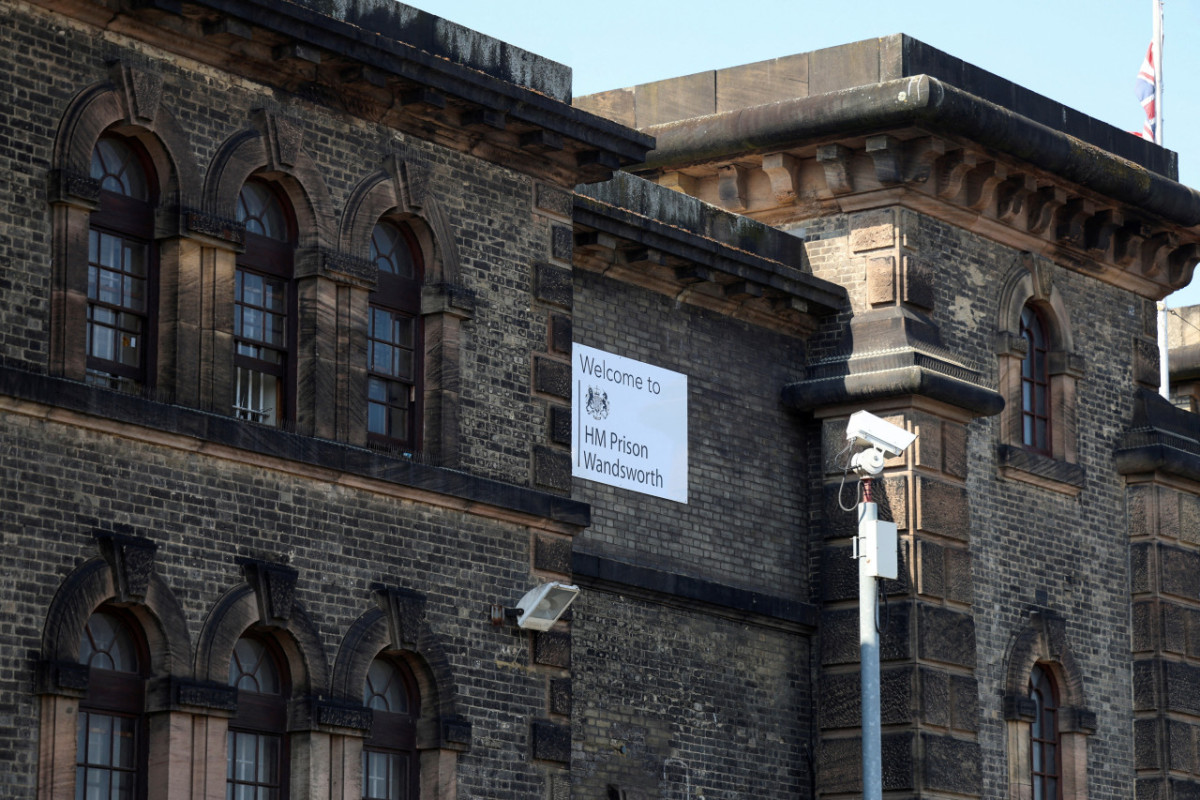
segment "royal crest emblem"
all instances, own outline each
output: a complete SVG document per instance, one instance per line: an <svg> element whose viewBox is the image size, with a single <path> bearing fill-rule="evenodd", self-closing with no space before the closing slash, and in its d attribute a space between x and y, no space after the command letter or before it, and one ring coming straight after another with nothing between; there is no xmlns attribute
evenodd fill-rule
<svg viewBox="0 0 1200 800"><path fill-rule="evenodd" d="M603 420L609 415L609 404L607 393L600 390L595 387L589 387L587 391L585 406L586 412L596 420Z"/></svg>

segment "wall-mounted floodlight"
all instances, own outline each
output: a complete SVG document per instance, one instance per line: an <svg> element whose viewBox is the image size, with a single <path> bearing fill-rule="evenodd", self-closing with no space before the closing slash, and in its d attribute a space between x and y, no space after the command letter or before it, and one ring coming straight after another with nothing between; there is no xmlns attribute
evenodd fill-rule
<svg viewBox="0 0 1200 800"><path fill-rule="evenodd" d="M525 594L518 602L516 608L503 608L503 618L514 621L522 629L542 631L549 630L581 592L577 586L556 582L551 582L536 587Z"/></svg>

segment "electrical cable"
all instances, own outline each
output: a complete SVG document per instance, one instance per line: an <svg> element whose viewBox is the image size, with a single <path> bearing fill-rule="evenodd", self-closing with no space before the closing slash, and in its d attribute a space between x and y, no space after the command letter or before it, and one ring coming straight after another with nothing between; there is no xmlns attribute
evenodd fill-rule
<svg viewBox="0 0 1200 800"><path fill-rule="evenodd" d="M844 487L850 466L850 460L847 460L844 466L837 497L839 506L842 511L851 512L855 511L855 506L861 496L862 488L861 479L856 487L856 502L848 507L842 502ZM854 444L852 441L847 443L846 447L835 456L835 461L850 451Z"/></svg>
<svg viewBox="0 0 1200 800"><path fill-rule="evenodd" d="M875 613L875 627L876 631L880 636L882 642L882 637L888 628L890 623L890 607L885 587L885 579L877 576L876 581L877 599ZM879 606L881 601L882 603L884 612L882 628L880 625Z"/></svg>

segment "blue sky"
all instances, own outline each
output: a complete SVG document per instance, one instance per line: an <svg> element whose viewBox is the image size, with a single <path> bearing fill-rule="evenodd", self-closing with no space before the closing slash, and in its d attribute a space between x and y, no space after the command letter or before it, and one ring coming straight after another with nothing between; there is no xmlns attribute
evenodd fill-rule
<svg viewBox="0 0 1200 800"><path fill-rule="evenodd" d="M906 34L1124 130L1141 130L1143 113L1134 93L1134 80L1152 35L1151 0L1006 0L1002 2L931 0L740 0L736 2L623 0L589 3L554 0L408 0L412 5L572 67L576 95L767 59L895 33ZM1164 145L1179 153L1180 181L1200 190L1200 0L1164 0ZM1200 280L1168 300L1172 307L1200 303Z"/></svg>

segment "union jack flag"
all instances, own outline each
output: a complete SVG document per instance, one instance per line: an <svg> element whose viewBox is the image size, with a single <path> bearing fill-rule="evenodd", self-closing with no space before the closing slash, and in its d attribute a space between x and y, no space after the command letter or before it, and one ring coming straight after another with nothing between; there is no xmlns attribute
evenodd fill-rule
<svg viewBox="0 0 1200 800"><path fill-rule="evenodd" d="M1151 43L1138 74L1136 82L1136 92L1146 115L1146 119L1143 130L1139 135L1153 142L1156 140L1155 134L1157 123L1155 96L1157 77L1154 56L1154 47Z"/></svg>

